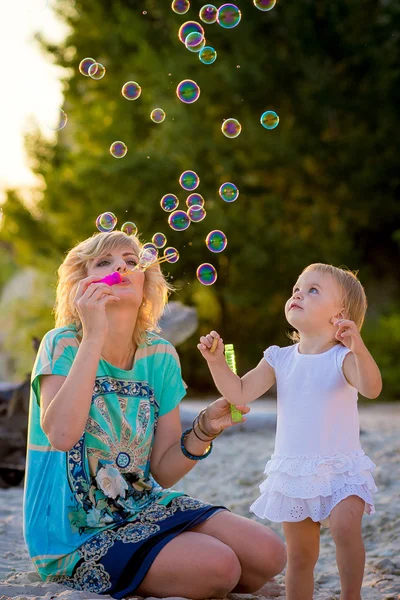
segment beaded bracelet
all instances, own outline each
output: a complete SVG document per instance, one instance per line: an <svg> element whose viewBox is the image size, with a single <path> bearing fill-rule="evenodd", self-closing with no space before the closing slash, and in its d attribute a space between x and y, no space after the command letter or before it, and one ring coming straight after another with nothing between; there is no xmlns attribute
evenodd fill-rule
<svg viewBox="0 0 400 600"><path fill-rule="evenodd" d="M184 442L186 438L190 433L193 429L188 429L182 434L180 443L182 454L183 452L184 456L191 460L195 460L195 461L204 459L205 458L211 453L213 445L211 440L210 445L206 449L205 453L199 456L198 455L194 455L188 452L184 445Z"/></svg>

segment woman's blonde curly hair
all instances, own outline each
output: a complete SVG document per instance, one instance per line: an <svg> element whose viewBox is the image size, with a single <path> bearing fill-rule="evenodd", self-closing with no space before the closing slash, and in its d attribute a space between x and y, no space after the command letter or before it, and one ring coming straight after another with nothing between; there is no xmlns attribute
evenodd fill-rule
<svg viewBox="0 0 400 600"><path fill-rule="evenodd" d="M368 304L366 295L363 287L357 276L358 271L350 271L347 267L341 268L335 267L331 265L322 263L313 263L305 268L302 272L316 271L324 274L328 274L332 276L340 288L342 295L341 303L345 310L346 318L355 322L359 330L361 330L365 317ZM300 342L300 336L299 331L295 330L286 334L295 343Z"/></svg>
<svg viewBox="0 0 400 600"><path fill-rule="evenodd" d="M87 277L87 265L89 261L97 257L108 253L119 247L126 247L133 250L138 256L142 246L138 236L128 235L120 231L115 231L108 233L96 233L91 237L81 242L70 250L58 270L58 279L55 308L55 327L61 327L74 324L81 336L82 326L74 301L78 286L81 280ZM146 333L150 331L160 332L158 323L168 299L168 295L174 289L165 279L161 271L160 266L156 264L146 269L143 290L143 297L145 301L140 307L133 335L134 344L139 344L146 340Z"/></svg>

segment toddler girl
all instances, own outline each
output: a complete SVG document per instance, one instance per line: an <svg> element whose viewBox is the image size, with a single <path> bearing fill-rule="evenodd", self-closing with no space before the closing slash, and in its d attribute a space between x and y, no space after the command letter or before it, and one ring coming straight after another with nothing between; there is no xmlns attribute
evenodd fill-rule
<svg viewBox="0 0 400 600"><path fill-rule="evenodd" d="M340 600L359 600L365 562L365 554L361 531L362 512L374 513L373 492L377 491L371 472L376 467L362 450L359 437L359 421L357 408L358 392L368 398L375 398L381 393L382 383L379 369L360 336L367 306L366 294L356 275L350 271L319 263L305 267L285 305L285 318L295 330L289 337L296 343L284 347L270 346L264 352L264 357L254 369L241 378L231 371L225 361L223 341L215 331L201 338L198 347L207 362L216 385L222 395L232 404L241 405L249 403L268 391L277 382L277 427L274 453L265 468L267 478L260 487L261 495L249 508L259 517L282 523L288 548L286 583L287 600L311 600L314 586L313 573L319 553L320 525L330 528L336 547L336 557L342 588ZM215 337L219 340L215 353L210 350Z"/></svg>

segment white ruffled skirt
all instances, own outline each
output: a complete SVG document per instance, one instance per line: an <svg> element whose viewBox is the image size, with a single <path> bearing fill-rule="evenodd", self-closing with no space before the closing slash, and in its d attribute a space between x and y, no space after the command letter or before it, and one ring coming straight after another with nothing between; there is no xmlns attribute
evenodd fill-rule
<svg viewBox="0 0 400 600"><path fill-rule="evenodd" d="M365 501L365 512L372 515L375 511L372 493L378 491L371 473L376 466L362 450L351 454L337 454L333 456L298 456L294 457L273 455L266 465L264 472L268 477L260 486L261 495L249 508L258 518L265 518L275 522L292 522L301 521L309 517L316 522L320 522L328 518L333 508L342 500L352 495L358 496Z"/></svg>

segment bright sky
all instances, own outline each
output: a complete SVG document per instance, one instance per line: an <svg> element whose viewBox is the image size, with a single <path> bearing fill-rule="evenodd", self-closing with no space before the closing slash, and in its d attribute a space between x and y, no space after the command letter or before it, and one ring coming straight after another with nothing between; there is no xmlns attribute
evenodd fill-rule
<svg viewBox="0 0 400 600"><path fill-rule="evenodd" d="M2 7L0 22L0 55L2 59L0 78L0 129L2 142L0 146L0 204L4 196L4 189L8 187L28 187L36 182L29 169L24 149L23 138L24 132L28 129L30 120L34 117L45 132L45 122L55 122L57 111L62 105L61 86L58 79L60 72L40 50L32 39L35 32L40 32L45 38L55 42L61 40L66 34L65 26L57 20L47 0L1 0Z"/></svg>

